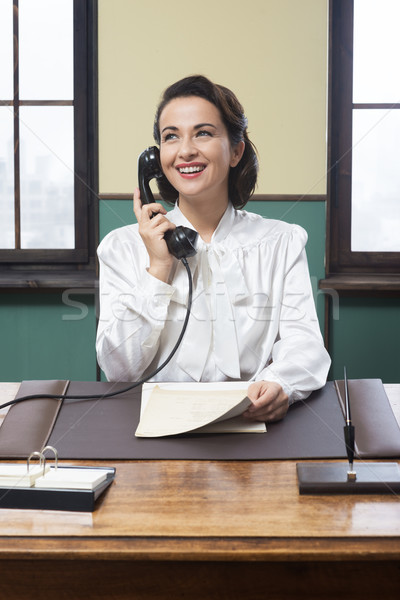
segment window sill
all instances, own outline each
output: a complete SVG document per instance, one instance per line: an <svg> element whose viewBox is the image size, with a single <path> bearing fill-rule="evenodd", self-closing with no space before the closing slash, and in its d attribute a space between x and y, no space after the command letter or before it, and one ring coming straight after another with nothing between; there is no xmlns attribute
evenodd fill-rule
<svg viewBox="0 0 400 600"><path fill-rule="evenodd" d="M53 271L24 271L5 272L0 273L0 291L18 291L33 292L38 291L42 292L49 291L55 291L69 289L75 289L89 293L93 293L98 287L98 281L94 271L67 272Z"/></svg>
<svg viewBox="0 0 400 600"><path fill-rule="evenodd" d="M377 275L349 274L342 274L340 275L328 275L326 278L319 281L319 288L323 290L333 289L338 291L349 292L372 292L377 293L396 292L400 292L400 275L395 274Z"/></svg>

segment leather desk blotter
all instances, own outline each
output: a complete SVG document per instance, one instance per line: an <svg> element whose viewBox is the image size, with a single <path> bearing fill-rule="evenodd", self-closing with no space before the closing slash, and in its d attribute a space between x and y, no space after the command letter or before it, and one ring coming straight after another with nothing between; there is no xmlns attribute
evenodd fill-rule
<svg viewBox="0 0 400 600"><path fill-rule="evenodd" d="M166 459L211 460L250 460L312 458L336 458L345 456L343 433L343 419L333 383L328 383L323 389L316 392L304 403L299 403L293 406L284 420L278 423L269 425L267 434L191 434L159 438L136 438L134 433L139 422L141 391L136 389L113 398L94 400L64 401L62 408L48 443L57 448L60 457L70 459ZM112 390L123 389L127 384L71 382L68 393L75 394L107 393Z"/></svg>
<svg viewBox="0 0 400 600"><path fill-rule="evenodd" d="M62 404L62 400L54 398L38 398L11 406L0 428L0 458L27 458L32 452L39 451L45 446L52 431ZM35 394L64 394L68 387L69 381L54 380L38 381L24 381L20 386L17 397Z"/></svg>
<svg viewBox="0 0 400 600"><path fill-rule="evenodd" d="M373 457L377 458L386 457L400 457L400 429L394 416L388 399L380 380L368 379L348 380L352 424L355 428L355 446L356 456L363 458ZM344 381L336 381L335 384L343 413L345 415L345 396Z"/></svg>
<svg viewBox="0 0 400 600"><path fill-rule="evenodd" d="M334 382L328 382L324 388L315 392L305 401L293 404L284 420L268 425L267 434L193 434L161 438L137 438L134 434L139 421L141 390L137 388L112 398L101 398L102 394L127 387L127 383L87 382L71 382L68 388L68 394L80 396L98 394L100 399L64 400L47 443L57 448L60 459L125 460L130 459L234 460L303 459L330 459L346 457L343 432L344 420ZM389 404L387 404L392 438L390 443L385 431L379 431L371 426L369 413L365 411L365 423L356 424L356 442L359 428L361 437L365 437L364 431L370 431L374 434L371 443L372 453L368 454L368 439L363 451L370 458L381 456L380 441L384 442L385 457L400 457L400 432ZM380 380L361 380L366 383L370 399L378 398L377 394L385 391ZM6 446L1 442L3 425L0 429L0 440L1 456L16 457L13 453L6 454ZM35 382L36 391L46 382ZM18 406L22 407L29 405L29 401ZM30 393L25 386L24 393ZM17 452L20 457L24 452Z"/></svg>

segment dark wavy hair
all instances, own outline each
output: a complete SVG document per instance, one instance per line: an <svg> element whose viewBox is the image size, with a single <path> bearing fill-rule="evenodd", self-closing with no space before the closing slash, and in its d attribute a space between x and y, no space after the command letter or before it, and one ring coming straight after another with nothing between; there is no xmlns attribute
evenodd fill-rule
<svg viewBox="0 0 400 600"><path fill-rule="evenodd" d="M168 103L176 98L196 96L206 99L217 107L227 130L232 148L242 141L246 142L243 155L237 166L230 169L228 184L228 195L230 200L235 208L243 208L254 192L257 180L258 170L258 162L256 148L249 138L247 131L247 119L242 106L232 91L221 85L215 84L202 75L194 75L182 79L168 87L163 94L155 115L153 134L156 143L160 146L160 133L159 124L161 113ZM178 192L170 183L166 177L156 180L162 199L171 204L175 204L178 198Z"/></svg>

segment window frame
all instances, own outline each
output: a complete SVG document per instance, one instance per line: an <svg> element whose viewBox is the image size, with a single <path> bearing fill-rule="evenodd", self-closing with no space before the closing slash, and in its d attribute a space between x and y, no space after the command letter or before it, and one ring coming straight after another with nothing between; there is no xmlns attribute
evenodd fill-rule
<svg viewBox="0 0 400 600"><path fill-rule="evenodd" d="M95 254L98 241L98 143L97 120L98 110L97 87L97 0L73 0L74 22L74 99L69 104L74 106L74 198L75 220L75 247L71 249L0 249L0 287L56 287L61 288L73 284L78 287L81 281L85 286L96 276L96 261ZM14 148L18 147L19 126L18 113L20 106L67 105L69 101L20 101L18 94L18 63L14 70ZM15 196L19 197L19 157L14 160L15 176ZM18 0L14 0L14 47L18 25L16 15L18 8ZM16 228L18 225L18 201L16 201ZM16 242L20 232L16 231Z"/></svg>
<svg viewBox="0 0 400 600"><path fill-rule="evenodd" d="M352 145L352 113L354 108L393 108L393 104L353 104L352 92L353 44L353 25L354 5L353 0L330 0L329 11L330 22L329 33L329 95L328 136L328 162L327 243L326 271L330 286L342 287L348 289L400 289L394 277L399 274L400 252L360 252L351 250L351 193ZM321 287L327 287L326 280Z"/></svg>

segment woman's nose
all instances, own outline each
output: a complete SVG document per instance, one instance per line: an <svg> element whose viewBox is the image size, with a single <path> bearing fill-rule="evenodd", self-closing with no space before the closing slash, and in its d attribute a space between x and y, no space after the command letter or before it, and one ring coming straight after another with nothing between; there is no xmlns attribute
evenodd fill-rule
<svg viewBox="0 0 400 600"><path fill-rule="evenodd" d="M179 150L180 157L186 161L191 158L197 154L197 149L191 137L183 137L181 143Z"/></svg>

